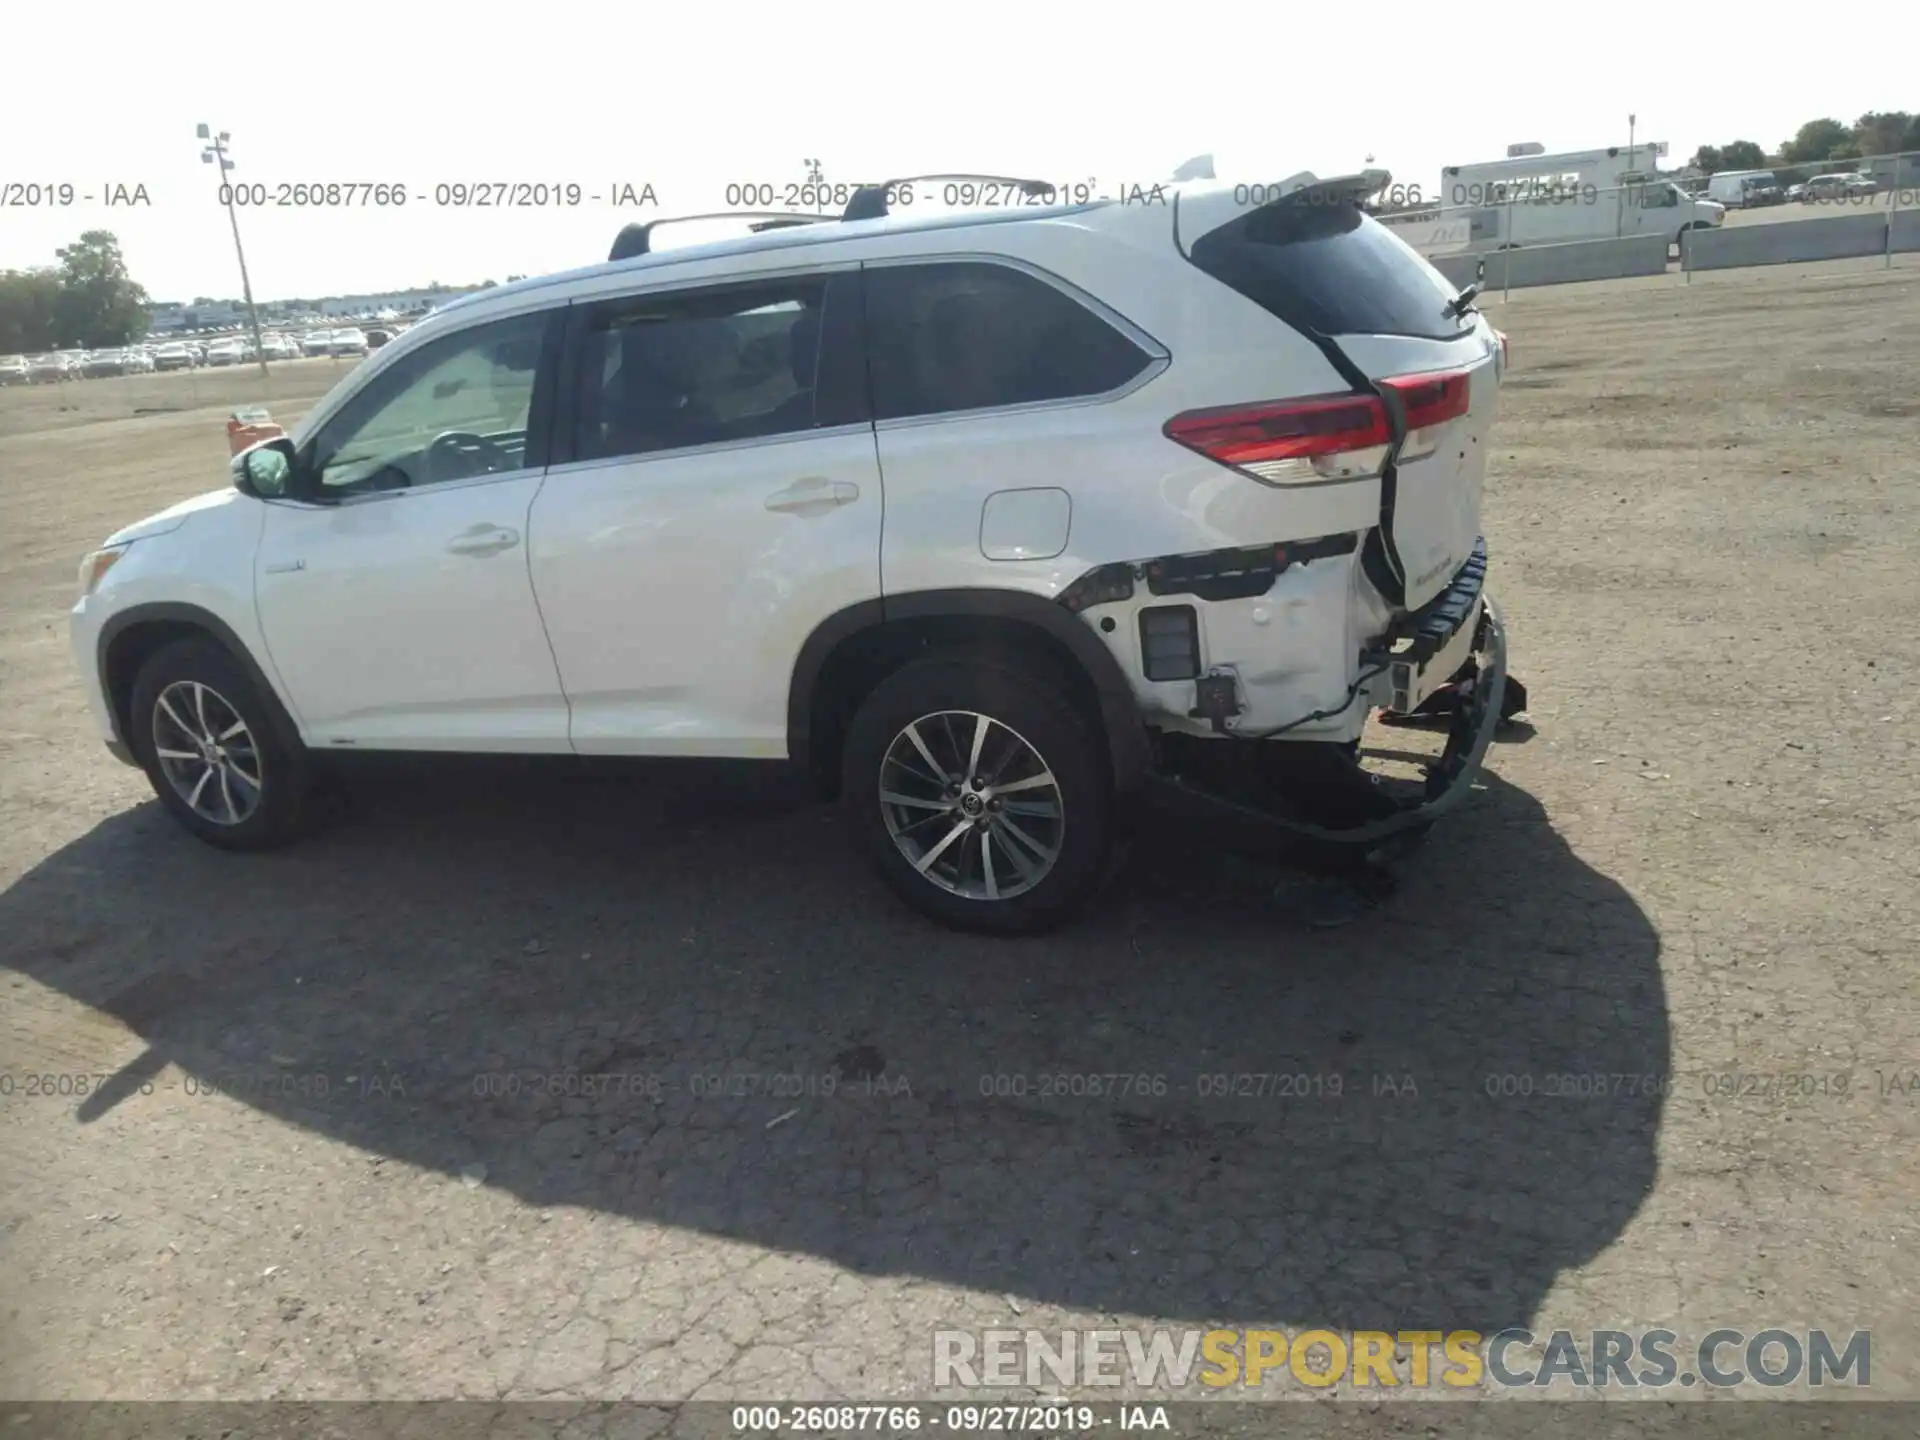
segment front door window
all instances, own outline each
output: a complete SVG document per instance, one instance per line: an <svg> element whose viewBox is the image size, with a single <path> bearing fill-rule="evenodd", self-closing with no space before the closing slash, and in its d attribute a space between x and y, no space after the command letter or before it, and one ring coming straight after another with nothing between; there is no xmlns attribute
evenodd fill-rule
<svg viewBox="0 0 1920 1440"><path fill-rule="evenodd" d="M381 373L325 425L313 443L310 464L319 498L336 499L356 494L414 488L525 468L528 426L547 315L538 312L471 327L424 346Z"/></svg>

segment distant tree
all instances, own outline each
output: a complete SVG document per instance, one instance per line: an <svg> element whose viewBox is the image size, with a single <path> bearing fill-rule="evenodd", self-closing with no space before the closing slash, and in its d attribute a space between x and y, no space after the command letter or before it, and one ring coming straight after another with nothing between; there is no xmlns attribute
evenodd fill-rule
<svg viewBox="0 0 1920 1440"><path fill-rule="evenodd" d="M1863 156L1890 154L1920 148L1920 116L1898 111L1890 112L1867 112L1857 120L1853 128L1853 142Z"/></svg>
<svg viewBox="0 0 1920 1440"><path fill-rule="evenodd" d="M1709 174L1729 171L1764 168L1766 161L1765 153L1757 143L1747 140L1736 140L1724 146L1703 145L1696 152L1691 162L1694 167Z"/></svg>
<svg viewBox="0 0 1920 1440"><path fill-rule="evenodd" d="M1827 157L1830 162L1854 164L1864 158L1864 153L1858 144L1848 140L1833 148Z"/></svg>
<svg viewBox="0 0 1920 1440"><path fill-rule="evenodd" d="M56 252L61 262L59 302L56 313L59 332L64 341L88 348L122 345L148 332L147 291L131 279L116 237L107 230L85 231L77 242Z"/></svg>
<svg viewBox="0 0 1920 1440"><path fill-rule="evenodd" d="M1782 145L1780 154L1782 161L1789 164L1819 162L1828 159L1836 147L1851 142L1854 138L1850 127L1835 119L1825 118L1810 121L1802 125L1793 137Z"/></svg>
<svg viewBox="0 0 1920 1440"><path fill-rule="evenodd" d="M0 354L20 354L35 353L56 348L57 309L60 291L58 271L42 268L25 271L8 270L0 273Z"/></svg>
<svg viewBox="0 0 1920 1440"><path fill-rule="evenodd" d="M483 290L489 288L497 288L498 282L491 279L487 279L481 283L478 288Z"/></svg>

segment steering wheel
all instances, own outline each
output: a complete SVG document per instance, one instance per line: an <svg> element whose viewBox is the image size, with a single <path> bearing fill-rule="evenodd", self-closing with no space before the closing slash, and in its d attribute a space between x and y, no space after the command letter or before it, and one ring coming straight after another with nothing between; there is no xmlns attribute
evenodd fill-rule
<svg viewBox="0 0 1920 1440"><path fill-rule="evenodd" d="M457 431L442 432L429 445L426 456L430 473L437 478L459 478L492 472L496 469L505 468L508 457L494 441L478 433Z"/></svg>

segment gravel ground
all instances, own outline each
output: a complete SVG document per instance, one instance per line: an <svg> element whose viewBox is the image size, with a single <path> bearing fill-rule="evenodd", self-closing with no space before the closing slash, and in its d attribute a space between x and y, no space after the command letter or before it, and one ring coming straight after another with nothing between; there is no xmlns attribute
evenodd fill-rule
<svg viewBox="0 0 1920 1440"><path fill-rule="evenodd" d="M1405 1328L1872 1328L1874 1393L1920 1398L1920 1162L1920 1021L1915 998L1915 536L1920 533L1920 267L1837 266L1528 291L1489 309L1515 349L1487 499L1490 553L1536 728L1494 753L1481 795L1441 829L1382 907L1181 832L1149 840L1096 914L1051 939L998 943L937 932L891 902L846 851L831 817L751 778L687 771L574 775L512 765L373 771L310 844L275 857L231 858L187 839L94 738L67 655L64 618L77 557L112 528L224 478L223 407L263 397L257 372L150 377L0 394L0 1395L12 1398L881 1398L930 1394L933 1329L1207 1324ZM321 361L279 368L265 397L290 419L343 372ZM1302 1075L1290 1095L1219 1096L1211 1075ZM1137 1077L1120 1094L1082 1095L1086 1075Z"/></svg>

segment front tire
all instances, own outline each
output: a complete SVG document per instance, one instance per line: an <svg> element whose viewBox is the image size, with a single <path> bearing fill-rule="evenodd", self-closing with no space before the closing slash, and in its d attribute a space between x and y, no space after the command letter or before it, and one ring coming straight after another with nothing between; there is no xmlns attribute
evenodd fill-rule
<svg viewBox="0 0 1920 1440"><path fill-rule="evenodd" d="M884 679L864 701L851 723L843 753L842 803L857 843L890 888L911 907L952 928L1005 935L1039 933L1068 919L1101 887L1114 844L1113 797L1100 739L1059 680L1041 670L998 655L953 653L917 660Z"/></svg>
<svg viewBox="0 0 1920 1440"><path fill-rule="evenodd" d="M282 741L267 701L228 651L209 640L185 639L164 646L145 663L136 679L129 704L128 738L161 803L185 828L207 843L230 850L261 850L283 844L299 835L311 782L305 756Z"/></svg>

